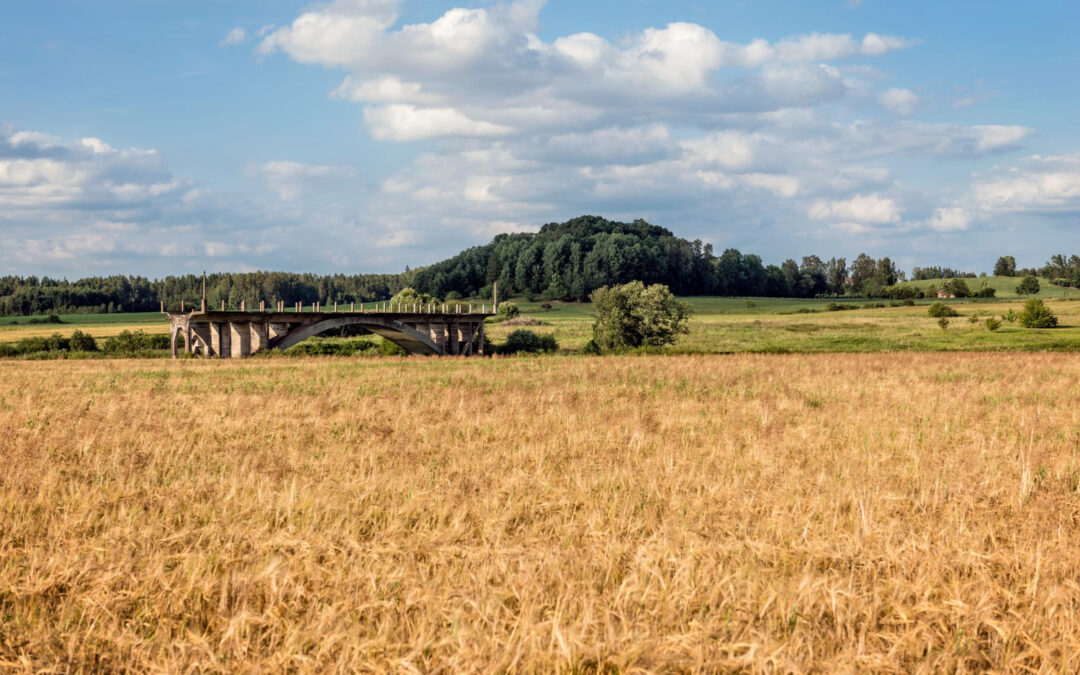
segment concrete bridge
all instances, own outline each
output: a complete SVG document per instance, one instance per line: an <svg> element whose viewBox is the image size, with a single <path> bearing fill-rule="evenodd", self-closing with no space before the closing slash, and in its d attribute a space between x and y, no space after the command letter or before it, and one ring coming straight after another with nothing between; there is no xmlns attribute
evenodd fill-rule
<svg viewBox="0 0 1080 675"><path fill-rule="evenodd" d="M351 304L349 311L338 311L336 304L330 312L315 304L307 312L301 304L286 312L283 302L270 312L261 304L260 311L248 311L242 306L241 311L207 311L204 302L201 311L164 312L170 317L170 341L173 359L178 356L178 336L184 335L184 349L190 353L219 358L245 358L254 353L268 349L286 349L322 332L345 326L360 326L397 344L410 354L471 356L484 354L484 319L491 315L483 305L478 313L469 305L391 305L382 302L377 309L365 309L362 304L359 312Z"/></svg>

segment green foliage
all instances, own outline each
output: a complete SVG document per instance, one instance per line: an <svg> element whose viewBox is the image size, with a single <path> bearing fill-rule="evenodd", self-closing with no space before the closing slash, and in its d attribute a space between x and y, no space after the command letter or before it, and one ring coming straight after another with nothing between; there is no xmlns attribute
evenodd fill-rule
<svg viewBox="0 0 1080 675"><path fill-rule="evenodd" d="M1025 302L1023 309L1018 316L1021 325L1027 328L1052 328L1058 326L1058 321L1051 311L1041 299L1033 298Z"/></svg>
<svg viewBox="0 0 1080 675"><path fill-rule="evenodd" d="M1037 278L1029 275L1024 277L1022 281L1016 286L1016 293L1019 295L1037 295L1040 291L1040 284Z"/></svg>
<svg viewBox="0 0 1080 675"><path fill-rule="evenodd" d="M169 335L151 335L139 330L133 331L125 330L117 335L106 338L102 346L102 351L108 354L122 354L129 355L152 351L169 349Z"/></svg>
<svg viewBox="0 0 1080 675"><path fill-rule="evenodd" d="M498 319L502 321L514 318L520 316L520 308L516 303L510 302L504 302L499 304L497 315Z"/></svg>
<svg viewBox="0 0 1080 675"><path fill-rule="evenodd" d="M593 339L601 351L609 351L640 347L661 347L674 343L680 334L688 333L687 323L692 311L688 304L677 301L667 286L657 284L647 287L638 280L621 286L603 287L594 292L592 296L593 307L596 318L593 328Z"/></svg>
<svg viewBox="0 0 1080 675"><path fill-rule="evenodd" d="M353 356L359 354L375 354L379 351L374 341L367 339L330 340L318 338L312 338L304 341L286 350L286 354L293 356Z"/></svg>
<svg viewBox="0 0 1080 675"><path fill-rule="evenodd" d="M829 302L826 306L826 310L831 312L836 311L842 311L855 310L859 309L859 305L851 304L845 304L833 302Z"/></svg>
<svg viewBox="0 0 1080 675"><path fill-rule="evenodd" d="M395 305L410 307L414 305L421 307L428 304L439 304L438 299L431 295L426 293L421 293L410 287L406 287L393 296L390 300L390 304Z"/></svg>
<svg viewBox="0 0 1080 675"><path fill-rule="evenodd" d="M990 332L994 332L1000 329L1002 325L1002 322L996 318L990 317L985 320L985 324L987 328Z"/></svg>
<svg viewBox="0 0 1080 675"><path fill-rule="evenodd" d="M931 317L939 318L960 316L958 312L950 306L941 302L933 302L928 309L928 315Z"/></svg>
<svg viewBox="0 0 1080 675"><path fill-rule="evenodd" d="M745 307L749 309L755 308L757 306L756 302L755 302L751 300L746 300L745 303Z"/></svg>
<svg viewBox="0 0 1080 675"><path fill-rule="evenodd" d="M1016 322L1018 318L1018 314L1014 310L1010 308L1004 315L1003 317L1007 322L1012 323Z"/></svg>
<svg viewBox="0 0 1080 675"><path fill-rule="evenodd" d="M945 316L940 316L937 323L942 330L946 330L950 324L949 319Z"/></svg>
<svg viewBox="0 0 1080 675"><path fill-rule="evenodd" d="M519 329L514 331L508 336L505 344L498 350L502 354L533 353L557 351L558 345L554 335L550 334L540 335L526 329Z"/></svg>
<svg viewBox="0 0 1080 675"><path fill-rule="evenodd" d="M75 330L72 335L69 342L71 351L94 352L98 351L98 347L95 339L90 335L79 330Z"/></svg>
<svg viewBox="0 0 1080 675"><path fill-rule="evenodd" d="M382 356L407 356L408 354L406 350L395 343L387 339L383 339L378 346L378 353Z"/></svg>
<svg viewBox="0 0 1080 675"><path fill-rule="evenodd" d="M1002 256L996 261L994 268L993 275L1000 277L1011 277L1016 275L1016 262L1014 256Z"/></svg>

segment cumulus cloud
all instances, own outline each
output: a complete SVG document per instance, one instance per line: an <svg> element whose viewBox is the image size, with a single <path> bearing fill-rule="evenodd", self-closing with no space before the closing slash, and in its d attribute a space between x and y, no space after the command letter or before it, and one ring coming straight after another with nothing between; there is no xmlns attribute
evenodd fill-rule
<svg viewBox="0 0 1080 675"><path fill-rule="evenodd" d="M906 116L911 115L914 110L920 101L919 97L913 92L907 89L897 88L892 88L880 95L878 100L883 107L892 112L899 115Z"/></svg>
<svg viewBox="0 0 1080 675"><path fill-rule="evenodd" d="M1037 155L1028 158L1019 165L1000 169L993 175L977 182L974 188L974 195L980 209L990 212L1012 212L1080 214L1080 154L1044 157Z"/></svg>
<svg viewBox="0 0 1080 675"><path fill-rule="evenodd" d="M967 210L961 207L943 207L935 209L927 225L934 230L943 232L960 231L967 230L972 222L972 216Z"/></svg>
<svg viewBox="0 0 1080 675"><path fill-rule="evenodd" d="M820 200L813 204L809 211L810 217L817 220L832 220L858 223L863 224L889 224L899 222L901 217L901 210L893 198L883 196L875 194L857 196L844 200Z"/></svg>

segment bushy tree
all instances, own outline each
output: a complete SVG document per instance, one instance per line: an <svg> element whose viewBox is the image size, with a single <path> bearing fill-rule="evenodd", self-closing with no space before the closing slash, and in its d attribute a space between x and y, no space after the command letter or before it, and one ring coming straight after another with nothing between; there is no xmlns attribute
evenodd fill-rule
<svg viewBox="0 0 1080 675"><path fill-rule="evenodd" d="M97 351L98 347L94 338L91 335L75 329L69 341L71 351L93 352Z"/></svg>
<svg viewBox="0 0 1080 675"><path fill-rule="evenodd" d="M1034 276L1027 276L1016 286L1016 293L1019 295L1037 295L1040 291L1040 285L1038 279Z"/></svg>
<svg viewBox="0 0 1080 675"><path fill-rule="evenodd" d="M1026 301L1022 310L1018 316L1019 321L1024 327L1031 328L1050 328L1055 327L1059 324L1057 318L1041 299L1033 298Z"/></svg>
<svg viewBox="0 0 1080 675"><path fill-rule="evenodd" d="M553 334L538 335L530 330L520 329L512 332L507 338L506 342L499 350L502 354L534 353L554 351L558 350L558 344Z"/></svg>
<svg viewBox="0 0 1080 675"><path fill-rule="evenodd" d="M510 302L503 302L499 304L497 315L500 320L506 320L514 318L520 315L520 308L516 303Z"/></svg>
<svg viewBox="0 0 1080 675"><path fill-rule="evenodd" d="M593 339L599 350L608 351L641 347L661 347L675 342L680 335L688 332L687 323L692 310L686 303L678 302L667 286L657 284L646 287L640 280L619 286L601 287L591 295L596 318L593 328Z"/></svg>
<svg viewBox="0 0 1080 675"><path fill-rule="evenodd" d="M1011 277L1016 275L1016 262L1014 256L1001 256L996 262L993 272L994 276Z"/></svg>
<svg viewBox="0 0 1080 675"><path fill-rule="evenodd" d="M419 292L411 287L405 287L390 299L389 304L410 307L414 305L423 306L429 304L438 304L439 300L430 294Z"/></svg>
<svg viewBox="0 0 1080 675"><path fill-rule="evenodd" d="M928 309L928 313L930 317L939 318L960 316L958 312L950 306L941 302L933 302Z"/></svg>

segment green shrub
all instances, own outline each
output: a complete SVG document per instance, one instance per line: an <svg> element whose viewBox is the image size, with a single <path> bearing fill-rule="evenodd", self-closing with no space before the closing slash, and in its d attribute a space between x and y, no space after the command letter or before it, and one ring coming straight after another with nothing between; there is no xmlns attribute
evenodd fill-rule
<svg viewBox="0 0 1080 675"><path fill-rule="evenodd" d="M583 346L583 353L591 355L597 355L601 354L601 351L595 340L591 339Z"/></svg>
<svg viewBox="0 0 1080 675"><path fill-rule="evenodd" d="M901 303L905 306L914 306L915 304L914 300L910 298L905 298Z"/></svg>
<svg viewBox="0 0 1080 675"><path fill-rule="evenodd" d="M749 309L754 308L757 306L755 302L751 300L746 300L745 303L745 307Z"/></svg>
<svg viewBox="0 0 1080 675"><path fill-rule="evenodd" d="M90 352L94 352L98 351L98 346L93 336L75 329L69 341L69 346L72 351Z"/></svg>
<svg viewBox="0 0 1080 675"><path fill-rule="evenodd" d="M378 349L378 353L382 356L407 356L408 354L406 350L399 345L387 339L383 339L379 344Z"/></svg>
<svg viewBox="0 0 1080 675"><path fill-rule="evenodd" d="M517 304L512 302L504 302L499 304L497 315L500 320L507 320L516 317L520 315L520 310Z"/></svg>
<svg viewBox="0 0 1080 675"><path fill-rule="evenodd" d="M145 351L166 350L170 348L170 340L169 335L163 334L149 335L140 330L134 331L124 330L120 334L107 338L102 345L102 351L114 354L132 354Z"/></svg>
<svg viewBox="0 0 1080 675"><path fill-rule="evenodd" d="M1034 276L1029 275L1024 277L1020 283L1016 288L1016 293L1019 295L1037 295L1040 291L1040 285L1038 279Z"/></svg>
<svg viewBox="0 0 1080 675"><path fill-rule="evenodd" d="M945 316L940 316L937 323L942 330L946 330L950 324L949 319Z"/></svg>
<svg viewBox="0 0 1080 675"><path fill-rule="evenodd" d="M11 343L0 343L0 358L9 358L18 355L18 351L16 345Z"/></svg>
<svg viewBox="0 0 1080 675"><path fill-rule="evenodd" d="M29 324L59 324L64 323L57 315L53 314L46 317L32 317L26 322Z"/></svg>
<svg viewBox="0 0 1080 675"><path fill-rule="evenodd" d="M1050 328L1055 327L1059 324L1057 318L1041 299L1033 298L1025 302L1023 309L1018 316L1021 325L1028 328Z"/></svg>
<svg viewBox="0 0 1080 675"><path fill-rule="evenodd" d="M549 334L541 336L528 330L518 328L507 337L506 343L498 351L503 354L535 353L558 350L558 346L554 335Z"/></svg>
<svg viewBox="0 0 1080 675"><path fill-rule="evenodd" d="M999 330L1002 324L1000 320L990 317L985 320L985 324L988 330L992 332Z"/></svg>
<svg viewBox="0 0 1080 675"><path fill-rule="evenodd" d="M940 318L960 316L958 312L950 306L941 302L933 302L928 309L929 317Z"/></svg>

